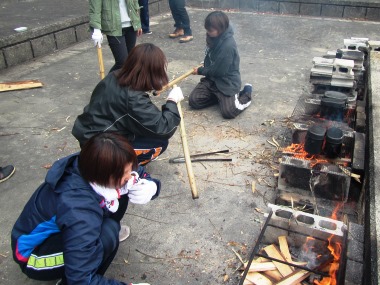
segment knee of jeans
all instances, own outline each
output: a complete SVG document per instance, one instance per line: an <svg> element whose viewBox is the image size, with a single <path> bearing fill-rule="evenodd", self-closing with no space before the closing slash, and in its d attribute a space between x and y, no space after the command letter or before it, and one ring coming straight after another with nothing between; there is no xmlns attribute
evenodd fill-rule
<svg viewBox="0 0 380 285"><path fill-rule="evenodd" d="M110 218L105 218L102 225L100 237L103 247L104 251L107 252L111 252L117 247L119 242L119 238L120 224L116 221Z"/></svg>

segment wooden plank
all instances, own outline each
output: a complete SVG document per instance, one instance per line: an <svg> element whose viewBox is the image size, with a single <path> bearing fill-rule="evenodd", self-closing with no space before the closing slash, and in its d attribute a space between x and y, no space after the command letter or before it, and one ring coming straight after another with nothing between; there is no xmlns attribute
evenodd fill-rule
<svg viewBox="0 0 380 285"><path fill-rule="evenodd" d="M296 270L290 275L283 279L279 282L275 283L277 285L293 285L297 284L308 277L311 273L309 271L303 270Z"/></svg>
<svg viewBox="0 0 380 285"><path fill-rule="evenodd" d="M247 284L264 285L273 285L272 281L263 275L257 272L251 272L253 273L248 273L246 277L245 282L246 280L250 282L252 283L244 283L242 284Z"/></svg>
<svg viewBox="0 0 380 285"><path fill-rule="evenodd" d="M289 250L288 243L286 237L287 236L280 236L278 237L280 250L282 254L285 258L285 259L288 263L292 263L292 258Z"/></svg>
<svg viewBox="0 0 380 285"><path fill-rule="evenodd" d="M250 267L248 271L249 272L257 272L266 271L275 270L277 269L273 262L264 262L262 263L252 262Z"/></svg>
<svg viewBox="0 0 380 285"><path fill-rule="evenodd" d="M26 80L28 81L9 82L0 83L0 92L9 91L20 90L25 89L38 88L43 86L42 82L41 82L37 80Z"/></svg>
<svg viewBox="0 0 380 285"><path fill-rule="evenodd" d="M278 270L272 270L270 271L266 271L261 273L276 281L281 281L283 277L282 276Z"/></svg>
<svg viewBox="0 0 380 285"><path fill-rule="evenodd" d="M263 248L269 257L273 258L286 262L285 258L277 248L276 246L272 244L264 248ZM276 267L283 277L287 276L293 272L292 268L289 266L285 264L279 262L273 261Z"/></svg>

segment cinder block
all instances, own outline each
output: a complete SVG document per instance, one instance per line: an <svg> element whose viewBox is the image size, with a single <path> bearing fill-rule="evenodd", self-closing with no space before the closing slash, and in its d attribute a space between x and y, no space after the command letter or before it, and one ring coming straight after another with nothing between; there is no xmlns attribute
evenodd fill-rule
<svg viewBox="0 0 380 285"><path fill-rule="evenodd" d="M56 51L56 45L55 41L54 36L53 34L48 34L48 35L31 40L31 43L33 51L34 57L37 57L45 55L54 52L55 49Z"/></svg>
<svg viewBox="0 0 380 285"><path fill-rule="evenodd" d="M316 16L320 16L321 12L321 4L313 4L301 3L300 10L300 14L303 15Z"/></svg>
<svg viewBox="0 0 380 285"><path fill-rule="evenodd" d="M258 11L262 12L266 12L279 13L279 2L275 1L260 1L258 5Z"/></svg>
<svg viewBox="0 0 380 285"><path fill-rule="evenodd" d="M238 9L239 7L239 0L220 0L220 8L223 9Z"/></svg>
<svg viewBox="0 0 380 285"><path fill-rule="evenodd" d="M300 12L300 4L298 3L284 2L280 2L279 9L279 13L282 14L293 14L298 15Z"/></svg>
<svg viewBox="0 0 380 285"><path fill-rule="evenodd" d="M343 14L344 6L334 5L322 5L321 16L326 17L343 17Z"/></svg>
<svg viewBox="0 0 380 285"><path fill-rule="evenodd" d="M376 20L376 21L380 20L380 8L367 8L366 19L371 20Z"/></svg>
<svg viewBox="0 0 380 285"><path fill-rule="evenodd" d="M91 39L91 33L89 29L89 25L87 23L85 24L79 25L75 27L76 36L77 42L81 42L86 40Z"/></svg>
<svg viewBox="0 0 380 285"><path fill-rule="evenodd" d="M8 67L16 65L30 60L33 59L33 54L31 45L29 41L27 42L21 43L4 49L4 56Z"/></svg>
<svg viewBox="0 0 380 285"><path fill-rule="evenodd" d="M344 284L348 284L348 282L351 282L351 284L364 284L366 283L362 283L363 271L363 264L358 262L353 261L349 259L347 259L346 268L345 280Z"/></svg>
<svg viewBox="0 0 380 285"><path fill-rule="evenodd" d="M4 55L2 51L0 49L0 70L5 69L7 67L5 61Z"/></svg>
<svg viewBox="0 0 380 285"><path fill-rule="evenodd" d="M344 19L345 18L365 18L366 14L366 8L364 7L351 7L345 6L343 14Z"/></svg>
<svg viewBox="0 0 380 285"><path fill-rule="evenodd" d="M258 5L259 1L257 0L240 0L239 3L239 9L244 10L253 10L257 11L258 9Z"/></svg>
<svg viewBox="0 0 380 285"><path fill-rule="evenodd" d="M62 49L67 47L75 43L76 43L76 39L75 30L74 28L69 28L55 33L55 37L58 49Z"/></svg>

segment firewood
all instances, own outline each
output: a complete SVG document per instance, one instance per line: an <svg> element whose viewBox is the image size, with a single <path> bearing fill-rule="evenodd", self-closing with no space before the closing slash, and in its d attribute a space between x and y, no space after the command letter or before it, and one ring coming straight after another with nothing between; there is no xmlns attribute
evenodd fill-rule
<svg viewBox="0 0 380 285"><path fill-rule="evenodd" d="M296 270L290 275L286 277L279 282L275 283L277 285L293 285L297 284L308 277L311 273L309 271L303 270Z"/></svg>
<svg viewBox="0 0 380 285"><path fill-rule="evenodd" d="M276 246L272 244L263 248L269 257L286 262L285 258L277 248ZM273 262L278 270L281 274L284 277L292 273L293 271L291 267L290 266L279 262L273 261Z"/></svg>
<svg viewBox="0 0 380 285"><path fill-rule="evenodd" d="M283 277L279 271L277 270L269 270L271 271L266 271L261 273L270 278L271 278L276 281L281 281Z"/></svg>
<svg viewBox="0 0 380 285"><path fill-rule="evenodd" d="M28 81L9 82L0 83L0 92L18 90L25 89L29 89L33 88L42 87L43 85L40 81L36 80L26 80Z"/></svg>
<svg viewBox="0 0 380 285"><path fill-rule="evenodd" d="M273 284L272 281L263 275L257 272L251 272L253 273L248 273L244 282L247 281L252 282L250 283L242 283L245 284L264 285L271 285Z"/></svg>
<svg viewBox="0 0 380 285"><path fill-rule="evenodd" d="M264 271L275 270L277 269L273 262L266 262L262 263L252 262L250 267L248 271L251 272L259 272Z"/></svg>
<svg viewBox="0 0 380 285"><path fill-rule="evenodd" d="M280 250L282 254L285 258L285 259L288 263L292 263L292 258L289 250L288 243L286 237L287 236L280 236L278 237Z"/></svg>

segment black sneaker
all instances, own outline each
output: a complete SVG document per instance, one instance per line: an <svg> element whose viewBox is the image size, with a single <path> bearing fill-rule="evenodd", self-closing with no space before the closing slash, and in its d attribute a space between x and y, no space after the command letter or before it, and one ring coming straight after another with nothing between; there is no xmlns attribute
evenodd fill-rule
<svg viewBox="0 0 380 285"><path fill-rule="evenodd" d="M242 104L246 104L251 101L252 95L252 85L247 83L244 87L239 93L239 102Z"/></svg>
<svg viewBox="0 0 380 285"><path fill-rule="evenodd" d="M0 168L0 183L5 181L11 177L14 173L15 171L15 167L11 165L7 165L9 166L1 167Z"/></svg>
<svg viewBox="0 0 380 285"><path fill-rule="evenodd" d="M147 34L148 35L152 34L152 31L148 30L150 31L143 31L143 34Z"/></svg>

